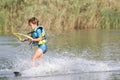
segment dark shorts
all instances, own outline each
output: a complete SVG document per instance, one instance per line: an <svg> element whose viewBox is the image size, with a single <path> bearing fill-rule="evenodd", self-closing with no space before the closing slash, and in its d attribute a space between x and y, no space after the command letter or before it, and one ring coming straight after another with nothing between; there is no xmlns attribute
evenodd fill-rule
<svg viewBox="0 0 120 80"><path fill-rule="evenodd" d="M47 45L45 44L40 44L42 45L38 45L38 49L39 48L43 51L43 55L47 50Z"/></svg>

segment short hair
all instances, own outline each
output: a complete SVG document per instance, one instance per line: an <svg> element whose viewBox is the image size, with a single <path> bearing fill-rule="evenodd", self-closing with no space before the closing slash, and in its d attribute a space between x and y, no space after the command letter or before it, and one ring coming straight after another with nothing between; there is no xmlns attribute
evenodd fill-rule
<svg viewBox="0 0 120 80"><path fill-rule="evenodd" d="M37 18L33 17L28 20L28 24L32 23L33 24L39 25L39 20Z"/></svg>

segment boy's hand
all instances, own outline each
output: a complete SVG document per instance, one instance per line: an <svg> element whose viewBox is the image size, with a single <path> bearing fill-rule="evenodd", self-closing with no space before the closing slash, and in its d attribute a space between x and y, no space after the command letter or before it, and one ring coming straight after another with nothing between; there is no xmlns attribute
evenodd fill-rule
<svg viewBox="0 0 120 80"><path fill-rule="evenodd" d="M33 40L31 39L26 40L30 42Z"/></svg>
<svg viewBox="0 0 120 80"><path fill-rule="evenodd" d="M27 41L27 39L21 39L21 42L23 42Z"/></svg>

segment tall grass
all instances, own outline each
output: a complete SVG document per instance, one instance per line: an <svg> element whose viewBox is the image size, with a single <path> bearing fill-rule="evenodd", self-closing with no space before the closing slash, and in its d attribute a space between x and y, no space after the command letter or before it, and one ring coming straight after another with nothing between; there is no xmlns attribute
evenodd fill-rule
<svg viewBox="0 0 120 80"><path fill-rule="evenodd" d="M6 17L4 13L0 13L0 32L5 33L3 32L7 32L7 23L6 25L7 21Z"/></svg>
<svg viewBox="0 0 120 80"><path fill-rule="evenodd" d="M116 29L120 29L120 0L1 0L0 7L1 11L0 12L0 31L6 32L8 31L12 31L12 27L13 28L16 30L28 30L27 20L31 17L33 16L37 17L40 21L40 24L44 25L47 30L50 31L60 31L60 32L65 30L84 29L89 29L93 28L98 29L111 29L115 28Z"/></svg>

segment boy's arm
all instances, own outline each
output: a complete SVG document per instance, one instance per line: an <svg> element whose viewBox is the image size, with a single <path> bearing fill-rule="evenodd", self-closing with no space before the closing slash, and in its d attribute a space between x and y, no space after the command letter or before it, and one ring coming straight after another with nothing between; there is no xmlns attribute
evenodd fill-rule
<svg viewBox="0 0 120 80"><path fill-rule="evenodd" d="M41 41L42 40L42 36L41 31L39 28L37 31L38 38L32 39L32 41Z"/></svg>

